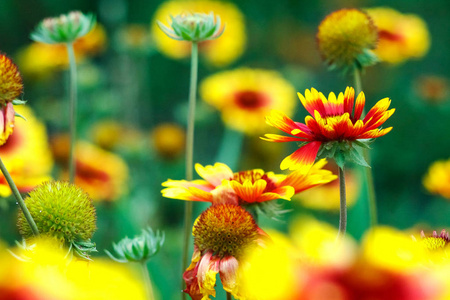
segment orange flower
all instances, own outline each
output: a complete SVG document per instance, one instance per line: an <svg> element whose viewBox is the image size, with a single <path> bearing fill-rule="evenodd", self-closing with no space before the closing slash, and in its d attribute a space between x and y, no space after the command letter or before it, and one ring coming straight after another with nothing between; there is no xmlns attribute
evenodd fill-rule
<svg viewBox="0 0 450 300"><path fill-rule="evenodd" d="M242 260L244 253L250 249L263 246L270 240L266 234L259 228L250 213L238 205L228 204L219 204L212 206L202 213L197 219L194 225L193 231L194 241L194 251L190 265L186 270L183 275L187 288L183 291L190 295L193 300L208 299L211 294L215 297L215 285L217 272L219 273L224 289L231 294L237 299L242 299L239 277L239 269L244 262Z"/></svg>
<svg viewBox="0 0 450 300"><path fill-rule="evenodd" d="M162 190L163 196L169 198L193 201L203 201L210 202L214 204L221 203L248 204L259 203L279 199L290 200L293 195L310 188L330 182L337 178L329 171L320 168L325 164L319 161L316 168L311 168L309 172L293 172L288 175L276 174L257 169L233 173L231 169L226 165L221 163L217 163L213 166L209 165L204 167L197 163L195 167L197 173L204 179L191 181L179 180L168 180L162 184L166 189Z"/></svg>
<svg viewBox="0 0 450 300"><path fill-rule="evenodd" d="M266 123L287 133L294 137L283 136L275 134L267 134L262 139L273 142L289 142L293 141L302 142L300 148L283 160L280 166L282 170L287 169L296 170L311 167L319 154L324 154L334 158L341 167L345 159L353 158L358 163L364 165L365 161L360 157L353 144L363 146L370 140L387 134L392 128L380 129L379 127L394 113L395 109L388 110L391 101L388 97L378 101L362 120L360 120L365 104L365 97L362 91L354 102L354 89L347 87L344 94L340 93L337 98L333 92L329 94L328 99L321 93L314 89L306 90L305 97L298 93L300 100L308 112L312 115L305 118L305 124L294 121L281 112L274 110L266 118Z"/></svg>

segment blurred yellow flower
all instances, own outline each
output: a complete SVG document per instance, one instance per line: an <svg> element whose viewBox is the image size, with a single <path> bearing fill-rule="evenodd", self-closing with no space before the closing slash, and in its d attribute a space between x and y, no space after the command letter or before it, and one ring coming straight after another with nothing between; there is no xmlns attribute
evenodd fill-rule
<svg viewBox="0 0 450 300"><path fill-rule="evenodd" d="M89 134L93 142L97 145L106 150L123 149L133 150L141 148L143 138L141 132L134 128L126 125L115 120L103 120L93 124L90 129Z"/></svg>
<svg viewBox="0 0 450 300"><path fill-rule="evenodd" d="M145 299L145 293L140 280L126 266L99 259L89 263L75 260L70 261L65 257L67 249L60 248L51 241L39 239L28 249L12 249L11 251L21 258L26 258L26 261L18 260L4 249L0 249L0 299L19 299L42 300L47 299L70 300L84 299L88 300L113 299Z"/></svg>
<svg viewBox="0 0 450 300"><path fill-rule="evenodd" d="M122 196L127 193L129 169L125 162L120 156L102 149L90 143L83 141L78 141L75 148L76 166L75 184L79 186L88 193L91 198L95 201L113 201L118 199ZM62 164L63 168L67 166L69 143L69 138L65 134L52 138L52 150L56 160ZM68 179L68 171L63 169L62 178Z"/></svg>
<svg viewBox="0 0 450 300"><path fill-rule="evenodd" d="M36 186L44 181L51 179L51 173L53 166L53 161L48 141L45 125L36 118L31 108L24 105L19 105L14 108L18 113L25 117L27 121L20 118L16 118L14 131L5 144L0 147L0 156L11 175L20 192L28 192ZM12 192L3 175L0 173L0 196L5 197L9 196Z"/></svg>
<svg viewBox="0 0 450 300"><path fill-rule="evenodd" d="M66 46L63 44L47 44L35 42L20 50L17 56L17 61L23 73L32 76L45 75L55 70L67 68L69 64L69 61ZM86 57L96 55L104 50L107 42L105 29L101 25L97 24L87 35L77 39L74 43L74 50L77 61L82 61L86 59Z"/></svg>
<svg viewBox="0 0 450 300"><path fill-rule="evenodd" d="M222 22L226 27L224 33L219 39L207 41L199 43L199 51L208 63L215 66L224 66L233 62L243 53L246 41L245 27L244 22L244 16L234 4L226 2L212 1L185 1L173 0L171 1L163 2L158 8L153 18L151 26L151 30L157 49L163 54L175 59L179 59L189 57L190 53L190 42L180 41L174 40L168 37L158 26L156 20L162 21L167 26L167 20L170 20L170 16L175 16L185 12L208 13L212 11L215 15L220 16Z"/></svg>
<svg viewBox="0 0 450 300"><path fill-rule="evenodd" d="M266 128L264 121L266 115L273 109L282 110L288 115L291 116L297 102L295 98L295 88L277 72L269 70L242 68L231 71L220 72L207 78L201 82L199 90L201 98L207 103L211 105L220 111L225 125L234 129L250 135L257 135L263 132Z"/></svg>
<svg viewBox="0 0 450 300"><path fill-rule="evenodd" d="M440 160L431 164L428 170L423 179L423 184L427 191L433 194L438 195L450 200L450 184L449 186L450 178L450 160Z"/></svg>
<svg viewBox="0 0 450 300"><path fill-rule="evenodd" d="M321 186L308 190L297 196L294 196L293 199L298 201L305 207L313 209L322 210L339 211L340 206L339 191L339 181L335 180ZM358 198L360 190L360 181L357 172L350 168L346 168L345 170L347 205L349 207L353 206L356 202ZM338 171L337 165L331 160L329 163L331 165L324 168L331 171L336 175Z"/></svg>
<svg viewBox="0 0 450 300"><path fill-rule="evenodd" d="M346 71L356 67L361 67L370 65L377 61L371 50L375 48L378 36L376 27L370 17L365 13L357 9L341 9L330 14L320 23L317 35L317 40L320 53L325 62L333 68L342 68Z"/></svg>
<svg viewBox="0 0 450 300"><path fill-rule="evenodd" d="M374 51L381 60L394 64L399 63L411 58L421 58L427 53L430 46L430 36L426 24L419 16L411 14L403 14L391 8L385 7L379 7L377 8L370 8L366 10L378 28L379 36L378 45Z"/></svg>
<svg viewBox="0 0 450 300"><path fill-rule="evenodd" d="M185 150L185 144L186 138L185 129L174 123L161 123L151 130L150 137L151 143L154 148L159 155L163 157L168 159L172 159L180 156Z"/></svg>
<svg viewBox="0 0 450 300"><path fill-rule="evenodd" d="M256 252L250 253L248 268L243 273L244 291L250 295L247 299L270 300L313 300L336 299L355 300L359 299L410 300L429 300L448 299L442 297L447 283L445 266L433 269L427 267L426 253L422 247L418 247L411 237L392 228L384 227L376 228L366 236L359 251L354 241L347 237L342 240L336 240L337 230L328 225L307 218L299 220L293 227L291 247L282 239L274 239L274 244ZM280 290L274 284L279 284L279 279L283 279ZM263 268L268 264L274 268L268 269ZM280 263L271 264L272 260Z"/></svg>

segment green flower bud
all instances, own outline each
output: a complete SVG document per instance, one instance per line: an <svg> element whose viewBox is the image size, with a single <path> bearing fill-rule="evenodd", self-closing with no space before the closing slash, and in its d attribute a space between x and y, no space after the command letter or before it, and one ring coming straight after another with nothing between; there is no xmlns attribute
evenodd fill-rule
<svg viewBox="0 0 450 300"><path fill-rule="evenodd" d="M169 37L176 40L181 40L194 42L198 42L215 39L221 36L224 31L225 27L221 27L221 21L219 16L215 17L212 11L208 14L202 13L193 13L181 14L174 17L171 16L171 23L168 27L159 21L157 23L161 30Z"/></svg>
<svg viewBox="0 0 450 300"><path fill-rule="evenodd" d="M96 213L92 201L87 194L80 188L73 184L67 182L53 181L43 183L30 192L27 198L24 200L36 224L41 235L51 237L57 240L63 245L69 247L78 256L89 260L87 252L96 251L95 246L90 240L96 229ZM22 211L19 211L17 226L21 235L26 239L32 239L33 233Z"/></svg>
<svg viewBox="0 0 450 300"><path fill-rule="evenodd" d="M147 261L152 257L157 254L164 242L165 238L164 234L159 231L155 234L151 228L147 228L147 230L142 230L141 235L135 236L132 240L126 237L117 244L113 244L115 255L111 254L108 250L105 250L106 254L113 260L121 263L134 262L139 262L143 263Z"/></svg>
<svg viewBox="0 0 450 300"><path fill-rule="evenodd" d="M73 11L66 15L60 15L59 17L47 18L40 22L30 36L32 40L48 44L67 43L73 42L77 39L84 36L92 30L96 23L95 15L91 14L84 14L78 11Z"/></svg>

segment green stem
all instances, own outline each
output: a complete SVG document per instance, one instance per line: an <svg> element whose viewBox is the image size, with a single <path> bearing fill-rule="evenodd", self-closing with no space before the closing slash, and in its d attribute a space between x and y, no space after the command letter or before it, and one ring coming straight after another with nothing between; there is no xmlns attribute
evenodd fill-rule
<svg viewBox="0 0 450 300"><path fill-rule="evenodd" d="M69 162L69 182L73 183L75 178L76 169L75 160L75 152L76 134L77 96L77 76L76 63L73 45L72 43L66 43L69 58L70 76L70 112L69 116L70 124L70 139Z"/></svg>
<svg viewBox="0 0 450 300"><path fill-rule="evenodd" d="M196 102L197 77L198 73L198 45L196 42L192 42L191 59L190 85L189 96L189 103L187 125L186 155L185 179L190 182L193 178L193 163L194 141L195 110ZM192 201L186 201L185 206L184 231L184 236L182 260L182 268L183 270L187 269L189 242L191 234L192 216L193 205ZM184 291L184 282L182 279L181 286ZM182 293L182 300L186 297L184 293Z"/></svg>
<svg viewBox="0 0 450 300"><path fill-rule="evenodd" d="M39 232L35 222L26 206L26 205L22 197L10 175L5 166L3 162L0 157L0 168L14 195L16 199L18 204L22 210L23 213L28 223L29 224L34 235L37 236L39 235Z"/></svg>
<svg viewBox="0 0 450 300"><path fill-rule="evenodd" d="M154 294L150 277L149 272L147 268L147 266L145 262L141 262L143 263L140 263L143 275L145 287L146 289L147 299L150 300L154 300Z"/></svg>
<svg viewBox="0 0 450 300"><path fill-rule="evenodd" d="M370 226L373 227L377 224L377 213L376 196L373 177L373 173L372 168L365 168L364 173L365 171L365 178L367 185L367 190L368 194L367 195L368 207L370 219ZM355 92L356 96L361 92L362 88L361 77L361 73L359 68L355 68L354 75L355 88ZM367 163L370 165L370 155L368 149L363 149L363 155ZM365 111L363 109L362 117L366 116L365 115Z"/></svg>
<svg viewBox="0 0 450 300"><path fill-rule="evenodd" d="M346 231L347 221L347 215L346 194L346 189L345 182L344 167L339 167L339 175L340 197L340 213L339 228L339 232L338 237L344 237Z"/></svg>

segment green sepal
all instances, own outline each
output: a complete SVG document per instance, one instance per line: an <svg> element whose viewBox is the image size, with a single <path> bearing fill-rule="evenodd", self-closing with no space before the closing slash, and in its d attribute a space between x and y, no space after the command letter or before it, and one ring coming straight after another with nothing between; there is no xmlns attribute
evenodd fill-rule
<svg viewBox="0 0 450 300"><path fill-rule="evenodd" d="M17 117L21 118L26 121L28 120L23 116L17 112L15 112L15 117Z"/></svg>
<svg viewBox="0 0 450 300"><path fill-rule="evenodd" d="M345 152L341 151L336 151L333 157L336 163L341 169L344 168L345 163L346 159L346 157Z"/></svg>
<svg viewBox="0 0 450 300"><path fill-rule="evenodd" d="M93 260L89 257L89 253L93 252L97 252L96 246L97 245L89 240L86 241L72 241L71 244L72 249L75 256L82 259L90 261L92 261Z"/></svg>
<svg viewBox="0 0 450 300"><path fill-rule="evenodd" d="M264 201L266 202L254 203L246 206L245 208L251 213L256 221L259 214L263 214L269 218L278 221L282 221L278 218L281 217L285 214L292 211L292 209L283 209L283 203L278 203L275 201Z"/></svg>
<svg viewBox="0 0 450 300"><path fill-rule="evenodd" d="M27 103L27 101L25 100L15 99L12 101L13 105L23 105Z"/></svg>
<svg viewBox="0 0 450 300"><path fill-rule="evenodd" d="M366 167L370 167L366 161L363 154L362 154L360 150L356 148L352 148L349 152L349 156L350 160L354 162L359 165Z"/></svg>
<svg viewBox="0 0 450 300"><path fill-rule="evenodd" d="M360 69L360 70L364 68L365 67L371 66L379 62L379 59L375 53L369 49L364 49L363 52L356 56L356 67Z"/></svg>

